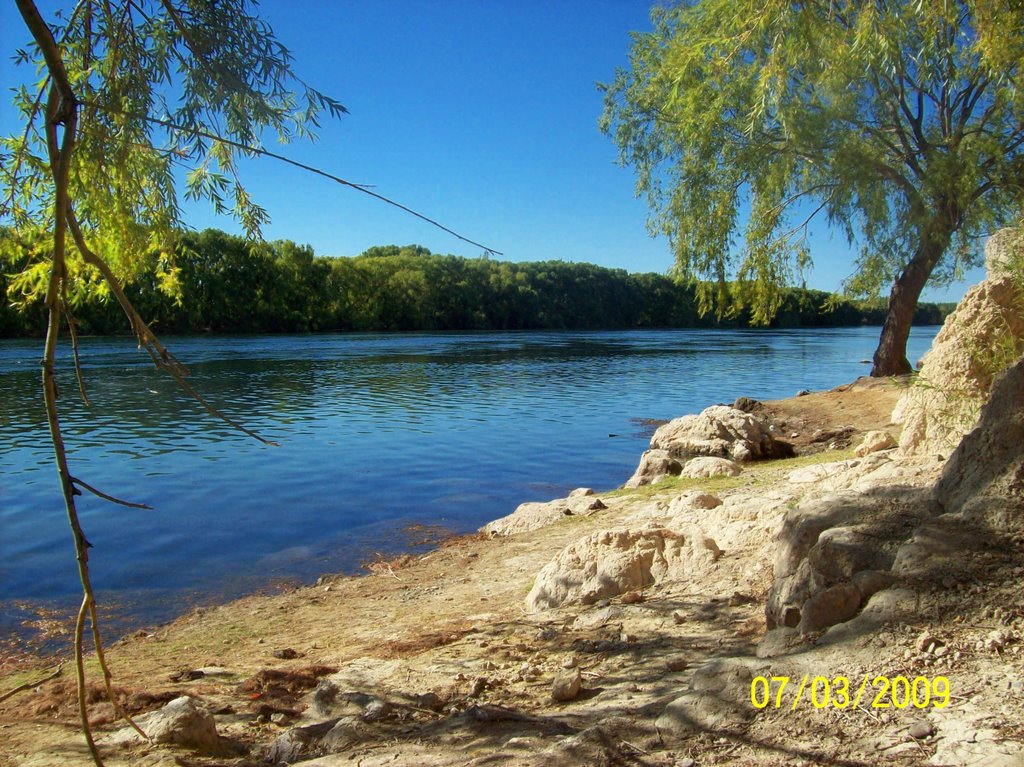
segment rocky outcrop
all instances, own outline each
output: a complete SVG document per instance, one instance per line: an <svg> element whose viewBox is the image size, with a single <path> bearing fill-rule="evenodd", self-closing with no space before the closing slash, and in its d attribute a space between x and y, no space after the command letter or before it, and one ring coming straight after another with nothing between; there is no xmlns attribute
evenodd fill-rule
<svg viewBox="0 0 1024 767"><path fill-rule="evenodd" d="M482 527L479 531L495 537L512 535L542 528L569 516L588 516L607 509L607 505L587 488L580 488L572 492L569 497L548 502L528 502L519 505L513 513L493 521Z"/></svg>
<svg viewBox="0 0 1024 767"><path fill-rule="evenodd" d="M766 620L769 629L780 627L798 629L801 634L819 631L852 618L866 601L876 593L893 585L897 580L890 572L900 542L909 531L906 520L928 516L928 504L906 509L907 515L894 522L885 515L886 504L861 492L831 495L788 511L779 534L774 564L775 579L766 604Z"/></svg>
<svg viewBox="0 0 1024 767"><path fill-rule="evenodd" d="M527 609L533 612L557 607L572 602L586 605L631 591L645 588L670 577L682 577L693 568L705 568L718 559L721 553L714 541L693 526L682 532L659 527L607 530L589 535L569 545L540 571L526 600Z"/></svg>
<svg viewBox="0 0 1024 767"><path fill-rule="evenodd" d="M687 478L705 478L738 476L742 470L737 463L728 459L705 456L689 459L683 466L679 476Z"/></svg>
<svg viewBox="0 0 1024 767"><path fill-rule="evenodd" d="M1024 409L1024 357L1009 368L996 382L989 400L983 409L978 427L964 438L945 466L935 489L936 501L948 512L958 512L969 520L981 522L996 529L1019 528L1024 522Z"/></svg>
<svg viewBox="0 0 1024 767"><path fill-rule="evenodd" d="M904 425L899 445L904 454L949 456L961 439L976 423L981 406L988 396L995 375L1024 350L1024 297L1018 263L1014 274L1013 251L1023 247L1021 230L1003 230L990 237L986 245L987 278L967 292L954 312L948 317L923 361L917 385L911 386L899 402L893 414L893 421Z"/></svg>
<svg viewBox="0 0 1024 767"><path fill-rule="evenodd" d="M891 434L885 431L875 430L866 433L862 441L854 450L855 454L859 457L863 457L872 453L897 447L897 443Z"/></svg>
<svg viewBox="0 0 1024 767"><path fill-rule="evenodd" d="M794 455L791 444L776 439L765 422L753 414L729 406L712 406L696 415L688 415L673 420L657 429L651 440L651 450L666 450L671 457L679 459L697 456L708 456L726 458L740 462L789 457Z"/></svg>
<svg viewBox="0 0 1024 767"><path fill-rule="evenodd" d="M667 450L659 449L651 449L643 453L638 467L631 478L625 483L624 487L630 489L652 484L667 476L678 476L682 469L681 463L670 455Z"/></svg>

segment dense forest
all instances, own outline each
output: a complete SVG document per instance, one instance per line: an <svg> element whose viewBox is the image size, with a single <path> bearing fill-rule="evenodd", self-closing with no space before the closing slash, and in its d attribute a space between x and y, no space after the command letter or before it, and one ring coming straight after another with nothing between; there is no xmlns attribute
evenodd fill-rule
<svg viewBox="0 0 1024 767"><path fill-rule="evenodd" d="M160 333L358 331L573 329L619 329L749 325L749 317L742 313L720 319L698 313L694 286L654 273L636 274L589 264L557 261L517 263L434 254L422 246L376 246L355 257L317 257L311 248L288 241L257 243L216 230L182 234L171 265L155 266L127 290L142 316ZM785 291L773 327L881 324L885 307L830 300L826 292L793 288ZM0 313L0 336L36 335L45 327L42 300L20 301L19 290L8 291L9 283L33 258L29 248L13 247L9 238L0 271L0 286L9 296ZM80 332L87 334L127 333L127 322L113 298L100 292L79 289L69 297ZM914 320L919 324L940 324L948 307L922 303ZM173 294L159 288L171 276L177 287Z"/></svg>

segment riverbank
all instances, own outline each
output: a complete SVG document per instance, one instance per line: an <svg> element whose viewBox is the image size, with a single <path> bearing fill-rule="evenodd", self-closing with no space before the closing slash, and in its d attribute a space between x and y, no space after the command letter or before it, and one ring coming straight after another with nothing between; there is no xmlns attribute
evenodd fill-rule
<svg viewBox="0 0 1024 767"><path fill-rule="evenodd" d="M606 764L683 765L726 764L974 764L1020 764L1024 697L1020 633L1024 616L1019 587L1024 547L991 535L933 581L918 575L903 585L914 588L913 612L839 639L815 631L802 636L767 631L765 604L771 598L779 535L792 511L838 490L865 493L894 514L888 521L911 532L922 515L921 502L943 466L936 460L899 460L891 449L857 459L850 450L868 431L893 429L888 420L900 390L878 381L766 404L758 415L795 443L800 458L748 464L739 476L696 480L672 478L633 490L581 496L552 524L507 536L454 538L426 555L379 562L368 578L331 577L282 595L251 597L186 616L164 627L124 639L107 652L117 691L128 709L139 715L187 694L213 714L219 738L206 753L132 742L98 694L90 707L108 765L249 765L293 761L333 751L307 765ZM539 572L569 546L601 530L700 529L719 554L692 557L647 587L530 613L525 602ZM66 675L0 704L1 765L88 764L88 756L76 728L73 681ZM813 700L793 701L803 674L829 679L905 678L949 681L946 707L822 705L823 685ZM759 711L749 701L754 677L791 676L795 687ZM0 691L32 679L40 670L4 671Z"/></svg>

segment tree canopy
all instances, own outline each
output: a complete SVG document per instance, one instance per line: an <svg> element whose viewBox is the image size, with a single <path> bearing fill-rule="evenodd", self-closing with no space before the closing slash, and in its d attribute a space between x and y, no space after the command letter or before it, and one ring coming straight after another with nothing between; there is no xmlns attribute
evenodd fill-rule
<svg viewBox="0 0 1024 767"><path fill-rule="evenodd" d="M778 307L780 286L792 283L811 260L806 238L810 219L820 214L843 232L860 251L845 287L851 294L871 296L891 287L888 311L873 370L877 376L911 371L904 351L913 309L927 281L946 282L978 259L978 236L1020 214L1024 197L1024 92L1019 83L1024 52L1024 6L1011 0L877 1L700 0L653 11L654 32L635 35L628 69L619 70L607 90L602 126L620 148L620 162L636 168L638 193L646 196L652 208L651 227L669 236L679 273L708 280L701 293L702 310L726 311L731 303L750 305L755 319L767 322Z"/></svg>

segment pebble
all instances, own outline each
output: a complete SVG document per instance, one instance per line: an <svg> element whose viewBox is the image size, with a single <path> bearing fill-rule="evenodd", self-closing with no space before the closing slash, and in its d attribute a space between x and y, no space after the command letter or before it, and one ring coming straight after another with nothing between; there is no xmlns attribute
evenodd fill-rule
<svg viewBox="0 0 1024 767"><path fill-rule="evenodd" d="M578 668L558 673L552 683L552 700L556 702L567 702L573 700L578 697L582 687L582 675Z"/></svg>
<svg viewBox="0 0 1024 767"><path fill-rule="evenodd" d="M645 598L642 592L636 591L630 591L623 596L621 600L623 604L636 604L644 602Z"/></svg>
<svg viewBox="0 0 1024 767"><path fill-rule="evenodd" d="M386 701L380 700L375 700L367 704L362 715L363 720L367 722L377 721L386 717L391 712L391 706Z"/></svg>
<svg viewBox="0 0 1024 767"><path fill-rule="evenodd" d="M685 670L688 666L687 660L681 657L674 657L666 660L666 666L669 671L674 672L679 672Z"/></svg>
<svg viewBox="0 0 1024 767"><path fill-rule="evenodd" d="M935 732L933 725L927 720L915 720L910 726L908 730L909 735L916 740L920 740L930 736Z"/></svg>

